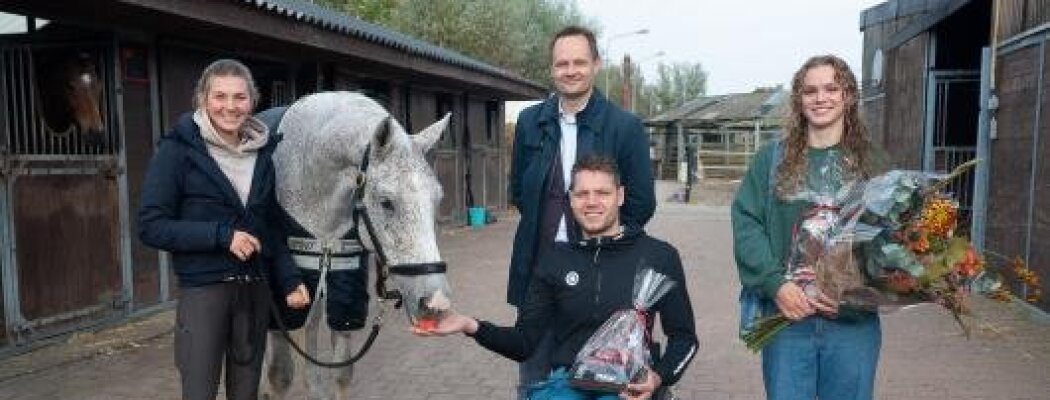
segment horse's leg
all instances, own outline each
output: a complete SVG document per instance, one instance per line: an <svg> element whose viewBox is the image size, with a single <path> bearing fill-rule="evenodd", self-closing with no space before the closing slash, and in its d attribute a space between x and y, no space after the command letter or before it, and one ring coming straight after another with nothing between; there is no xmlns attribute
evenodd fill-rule
<svg viewBox="0 0 1050 400"><path fill-rule="evenodd" d="M340 399L350 399L350 386L352 381L354 365L352 364L345 367L333 370L335 377L335 385ZM351 356L353 351L351 347L351 331L332 331L333 349L333 353L339 356L341 360L345 360Z"/></svg>
<svg viewBox="0 0 1050 400"><path fill-rule="evenodd" d="M272 400L282 400L286 399L294 378L295 368L295 361L292 357L292 349L280 332L268 332L268 344L264 360L265 382L263 386L263 399Z"/></svg>

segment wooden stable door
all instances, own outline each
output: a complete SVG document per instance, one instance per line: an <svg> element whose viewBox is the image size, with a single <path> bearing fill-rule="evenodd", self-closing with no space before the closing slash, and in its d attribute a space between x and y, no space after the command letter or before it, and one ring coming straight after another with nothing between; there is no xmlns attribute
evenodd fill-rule
<svg viewBox="0 0 1050 400"><path fill-rule="evenodd" d="M106 320L124 313L129 300L122 259L121 198L124 185L124 170L120 162L120 136L113 106L116 93L111 83L114 77L110 43L81 43L39 46L20 44L0 45L0 139L6 151L0 154L0 243L0 286L3 296L3 319L7 343L21 344ZM70 56L79 63L90 63L102 89L94 94L93 105L102 117L101 128L88 129L41 112L39 98L60 97L35 83L38 77L48 76L40 61Z"/></svg>

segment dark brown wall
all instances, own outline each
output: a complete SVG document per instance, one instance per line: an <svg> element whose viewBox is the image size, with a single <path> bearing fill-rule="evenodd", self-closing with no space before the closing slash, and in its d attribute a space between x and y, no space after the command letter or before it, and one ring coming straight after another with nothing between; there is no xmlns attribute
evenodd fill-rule
<svg viewBox="0 0 1050 400"><path fill-rule="evenodd" d="M162 126L165 132L170 129L180 115L192 111L192 98L195 86L202 70L215 58L214 54L198 50L192 49L181 46L162 43L159 47L160 81L162 120Z"/></svg>
<svg viewBox="0 0 1050 400"><path fill-rule="evenodd" d="M107 303L120 298L121 284L119 254L119 227L116 178L97 175L31 175L19 177L14 185L13 196L14 233L18 249L19 281L22 313L30 320Z"/></svg>
<svg viewBox="0 0 1050 400"><path fill-rule="evenodd" d="M435 93L430 91L417 88L412 88L408 90L409 94L408 99L408 113L410 116L406 129L414 133L434 122L437 117L437 98Z"/></svg>
<svg viewBox="0 0 1050 400"><path fill-rule="evenodd" d="M438 217L440 222L451 222L462 214L464 191L461 163L461 149L463 126L462 106L456 106L455 95L437 92L429 88L409 87L408 92L407 110L410 132L415 133L431 125L449 111L453 112L449 127L427 155L443 189L444 195L438 211Z"/></svg>
<svg viewBox="0 0 1050 400"><path fill-rule="evenodd" d="M449 126L445 136L442 140L442 150L450 157L455 157L455 161L447 159L446 163L455 165L455 174L449 174L450 180L442 180L445 196L443 201L442 208L447 210L447 214L442 214L442 222L462 223L466 221L466 174L465 157L464 138L467 133L467 111L464 94L446 94L445 101L439 96L439 111L443 110L452 112ZM443 108L442 104L450 104L451 108ZM438 114L443 117L444 112Z"/></svg>
<svg viewBox="0 0 1050 400"><path fill-rule="evenodd" d="M473 195L473 204L464 204L468 206L487 206L487 188L486 183L489 178L486 164L490 146L486 135L485 116L485 103L477 99L469 98L466 102L467 118L466 125L467 133L470 137L469 157L470 161L470 182Z"/></svg>
<svg viewBox="0 0 1050 400"><path fill-rule="evenodd" d="M1050 241L1050 210L1046 206L1050 197L1050 71L1043 70L1042 75L1040 110L1040 115L1037 132L1038 140L1032 140L1036 150L1033 160L1036 164L1033 189L1034 206L1031 221L1031 249L1029 261L1029 266L1039 274L1042 282L1050 282L1050 249L1047 245ZM1050 311L1050 297L1044 295L1039 305L1045 310ZM1047 51L1042 61L1044 66L1050 65L1050 51ZM1046 7L1041 10L1041 21L1045 21L1048 17Z"/></svg>
<svg viewBox="0 0 1050 400"><path fill-rule="evenodd" d="M924 94L925 90L924 69L929 34L925 33L910 40L903 45L886 53L886 69L884 127L881 145L890 155L895 165L902 168L918 169L922 164L922 148L924 116Z"/></svg>
<svg viewBox="0 0 1050 400"><path fill-rule="evenodd" d="M921 165L922 115L922 100L925 87L921 80L924 66L928 33L911 40L899 48L887 49L891 44L890 40L899 32L926 15L923 11L864 27L862 70L853 72L860 77L865 101L861 104L863 115L873 141L893 155L900 155L892 161L899 163ZM874 55L877 50L883 51L882 78L880 82L873 81ZM899 120L894 112L911 111L904 120ZM906 132L900 130L907 126ZM907 98L898 98L903 95Z"/></svg>
<svg viewBox="0 0 1050 400"><path fill-rule="evenodd" d="M126 155L128 188L129 194L129 231L132 236L131 245L132 270L134 282L134 295L133 300L136 308L152 305L160 302L159 269L159 260L158 253L137 239L138 228L136 214L140 204L142 182L150 159L153 153L153 125L151 120L154 110L150 96L150 87L153 77L146 75L144 79L140 77L128 76L121 68L121 77ZM145 60L152 56L149 46L144 44L127 43L122 45L122 57L140 57Z"/></svg>
<svg viewBox="0 0 1050 400"><path fill-rule="evenodd" d="M510 162L510 158L506 149L512 146L505 140L504 107L501 101L490 100L486 102L487 116L487 135L491 136L489 143L493 147L487 156L486 171L495 179L489 179L487 183L487 207L503 210L507 209L508 201L507 187L509 183L509 174L505 172Z"/></svg>
<svg viewBox="0 0 1050 400"><path fill-rule="evenodd" d="M1029 223L1027 219L1032 171L1033 130L1035 126L1036 99L1038 95L1039 65L1039 47L1033 46L1000 57L997 72L997 87L1000 104L998 112L997 139L992 142L991 154L987 230L987 249L1006 258L1024 257ZM1034 210L1036 216L1033 227L1031 267L1038 269L1044 281L1049 277L1047 259L1050 255L1045 245L1050 238L1048 215L1044 208L1036 206ZM1036 177L1037 188L1036 196L1050 195L1046 187L1050 177L1046 166L1042 166ZM1045 97L1049 92L1044 82L1044 98L1042 104L1041 139L1047 138L1048 101ZM1043 149L1040 155L1047 156L1045 140L1040 145ZM1048 305L1044 299L1043 309L1047 309Z"/></svg>
<svg viewBox="0 0 1050 400"><path fill-rule="evenodd" d="M905 16L890 20L877 24L868 26L863 28L863 55L861 71L854 71L854 73L861 78L863 84L870 81L872 77L874 52L877 50L881 50L885 53L889 41L894 34L906 27L917 18L921 17L924 14L917 14L909 16Z"/></svg>
<svg viewBox="0 0 1050 400"><path fill-rule="evenodd" d="M869 136L874 143L883 148L886 146L885 117L885 96L877 96L864 101L860 105L863 119L869 132Z"/></svg>
<svg viewBox="0 0 1050 400"><path fill-rule="evenodd" d="M1050 20L1050 0L1011 0L1007 1L999 1L999 22L998 37L1000 41L1008 39L1011 37L1038 26Z"/></svg>

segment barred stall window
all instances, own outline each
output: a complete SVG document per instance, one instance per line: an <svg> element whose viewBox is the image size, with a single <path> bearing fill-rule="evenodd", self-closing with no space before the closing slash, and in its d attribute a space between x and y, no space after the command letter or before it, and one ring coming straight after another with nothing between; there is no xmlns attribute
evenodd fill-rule
<svg viewBox="0 0 1050 400"><path fill-rule="evenodd" d="M112 77L107 47L96 44L64 44L60 45L0 45L0 96L5 114L2 127L3 150L7 153L29 159L58 159L69 160L116 154L119 143L116 123L110 114L111 106L109 87Z"/></svg>

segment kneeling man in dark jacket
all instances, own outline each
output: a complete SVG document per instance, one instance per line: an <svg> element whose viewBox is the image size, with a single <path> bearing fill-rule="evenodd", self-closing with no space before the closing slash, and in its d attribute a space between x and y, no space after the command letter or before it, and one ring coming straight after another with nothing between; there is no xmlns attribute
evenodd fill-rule
<svg viewBox="0 0 1050 400"><path fill-rule="evenodd" d="M549 381L537 389L548 395L567 395L571 398L602 399L620 397L588 392L569 387L567 370L584 344L615 311L632 308L632 292L636 270L642 264L677 281L677 285L654 305L647 316L646 326L650 334L656 314L660 315L662 329L667 337L667 347L642 382L629 385L622 395L629 399L648 399L659 387L675 384L695 354L697 346L694 319L680 258L676 249L668 243L652 238L642 231L629 229L620 223L618 209L624 202L624 193L614 161L602 156L587 156L573 166L570 194L571 209L582 238L580 242L558 244L550 251L541 255L524 304L514 327L501 327L460 314L453 313L442 320L434 330L415 332L423 336L442 336L461 332L472 337L485 348L517 361L527 359L548 329L552 329L555 344L552 354L553 370Z"/></svg>

